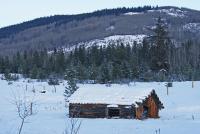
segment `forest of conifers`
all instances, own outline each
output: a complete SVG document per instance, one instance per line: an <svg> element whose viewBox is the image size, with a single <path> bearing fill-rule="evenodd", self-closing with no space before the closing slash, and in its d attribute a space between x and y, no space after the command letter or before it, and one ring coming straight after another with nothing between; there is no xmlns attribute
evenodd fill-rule
<svg viewBox="0 0 200 134"><path fill-rule="evenodd" d="M0 73L4 73L7 75L10 73L17 73L22 74L26 77L37 79L47 79L51 77L58 78L63 78L67 70L73 71L75 75L73 76L80 82L91 80L97 83L108 83L136 81L162 81L185 80L200 80L200 44L190 41L185 42L178 46L177 44L172 42L168 36L167 27L164 23L161 18L159 18L155 29L152 30L152 35L147 38L140 44L135 43L133 44L124 44L120 42L113 44L112 43L106 46L92 46L86 49L84 45L76 48L70 52L65 52L61 49L56 49L51 53L47 50L23 52L23 53L18 52L17 54L11 57L0 57Z"/></svg>

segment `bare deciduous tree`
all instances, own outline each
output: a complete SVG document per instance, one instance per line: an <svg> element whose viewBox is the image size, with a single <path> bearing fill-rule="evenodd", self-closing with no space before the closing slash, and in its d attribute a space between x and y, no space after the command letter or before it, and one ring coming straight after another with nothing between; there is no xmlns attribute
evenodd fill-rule
<svg viewBox="0 0 200 134"><path fill-rule="evenodd" d="M82 121L76 118L69 118L69 122L65 131L64 134L78 134L79 133L82 122Z"/></svg>
<svg viewBox="0 0 200 134"><path fill-rule="evenodd" d="M35 104L34 100L33 102L34 99L30 97L28 97L25 93L22 95L18 95L20 94L13 93L13 98L12 103L16 108L18 117L19 117L21 121L19 129L18 134L21 134L22 130L23 127L26 119L35 113L34 111L33 113L33 107Z"/></svg>

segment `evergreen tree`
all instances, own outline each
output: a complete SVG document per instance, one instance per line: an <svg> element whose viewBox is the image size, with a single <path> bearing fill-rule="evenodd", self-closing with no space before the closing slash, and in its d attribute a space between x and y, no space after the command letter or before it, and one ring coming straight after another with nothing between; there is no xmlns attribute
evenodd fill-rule
<svg viewBox="0 0 200 134"><path fill-rule="evenodd" d="M100 68L100 72L99 79L98 77L99 82L104 84L109 82L111 79L110 78L110 74L108 66L105 61L104 64L102 64Z"/></svg>
<svg viewBox="0 0 200 134"><path fill-rule="evenodd" d="M168 52L168 48L169 42L168 34L166 30L167 27L164 22L161 18L162 17L159 17L156 24L156 28L153 30L154 34L151 38L153 42L151 49L151 69L155 71L158 71L162 69L169 70Z"/></svg>
<svg viewBox="0 0 200 134"><path fill-rule="evenodd" d="M63 71L64 73L65 65L65 56L63 51L61 50L56 53L56 55L55 59L56 57L55 62L55 72L61 74Z"/></svg>
<svg viewBox="0 0 200 134"><path fill-rule="evenodd" d="M7 81L11 80L11 75L9 70L7 69L6 69L4 74L5 80L9 80Z"/></svg>
<svg viewBox="0 0 200 134"><path fill-rule="evenodd" d="M96 82L97 79L98 71L96 66L92 64L89 68L89 72L88 70L89 76L90 81L91 80L95 80Z"/></svg>
<svg viewBox="0 0 200 134"><path fill-rule="evenodd" d="M77 86L76 79L76 74L74 70L73 69L70 69L66 70L65 80L66 79L67 80L67 84L66 88L64 92L65 100L68 101L68 98L80 87Z"/></svg>
<svg viewBox="0 0 200 134"><path fill-rule="evenodd" d="M37 77L38 75L38 69L35 64L30 72L30 78L35 79L39 78Z"/></svg>

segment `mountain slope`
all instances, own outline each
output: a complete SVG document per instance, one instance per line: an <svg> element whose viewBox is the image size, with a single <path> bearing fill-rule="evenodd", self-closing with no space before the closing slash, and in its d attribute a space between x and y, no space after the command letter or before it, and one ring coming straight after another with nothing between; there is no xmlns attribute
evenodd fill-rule
<svg viewBox="0 0 200 134"><path fill-rule="evenodd" d="M169 7L151 8L147 7L145 8L130 9L122 8L119 10L115 9L111 10L104 10L86 14L77 15L59 16L55 16L47 18L42 18L28 22L28 26L23 23L18 25L0 29L0 54L11 54L17 51L21 51L35 49L42 49L44 48L51 49L59 47L70 47L80 43L81 42L86 42L97 39L102 39L109 36L116 35L149 35L152 33L147 29L154 27L156 19L160 16L165 20L168 26L169 33L172 39L176 42L183 42L190 39L192 40L199 41L200 29L199 31L200 17L200 11L191 10L191 9L173 7ZM19 30L16 30L15 27L23 27ZM13 29L14 28L13 32L9 32ZM6 28L8 32L6 35Z"/></svg>

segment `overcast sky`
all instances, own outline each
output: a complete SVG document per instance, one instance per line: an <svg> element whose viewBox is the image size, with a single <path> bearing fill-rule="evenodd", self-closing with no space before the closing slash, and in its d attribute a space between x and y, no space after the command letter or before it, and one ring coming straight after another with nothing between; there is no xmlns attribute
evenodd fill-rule
<svg viewBox="0 0 200 134"><path fill-rule="evenodd" d="M134 7L147 5L170 6L168 5L172 6L185 7L200 10L200 0L0 0L0 27L8 26L9 25L18 23L36 18L58 14L73 14L89 12L100 9L108 8L125 7Z"/></svg>

